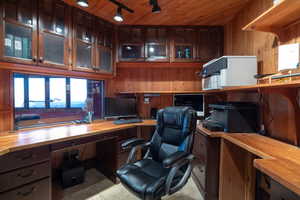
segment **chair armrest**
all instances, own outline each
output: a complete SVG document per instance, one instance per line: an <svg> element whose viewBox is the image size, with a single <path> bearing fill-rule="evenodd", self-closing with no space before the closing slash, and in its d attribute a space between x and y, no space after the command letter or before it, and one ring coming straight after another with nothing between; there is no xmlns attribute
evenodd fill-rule
<svg viewBox="0 0 300 200"><path fill-rule="evenodd" d="M124 149L133 148L133 147L145 144L147 142L143 139L137 138L132 138L134 139L130 139L121 144L122 148Z"/></svg>
<svg viewBox="0 0 300 200"><path fill-rule="evenodd" d="M175 164L183 160L188 158L188 157L193 154L191 154L187 152L179 151L176 152L172 154L168 157L163 160L163 165L165 168L169 168L173 166Z"/></svg>

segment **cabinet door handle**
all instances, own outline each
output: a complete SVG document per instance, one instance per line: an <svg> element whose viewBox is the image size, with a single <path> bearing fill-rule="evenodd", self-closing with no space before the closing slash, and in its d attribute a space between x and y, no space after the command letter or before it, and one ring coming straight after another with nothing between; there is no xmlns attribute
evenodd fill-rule
<svg viewBox="0 0 300 200"><path fill-rule="evenodd" d="M32 57L33 62L36 62L37 61L37 57L35 56Z"/></svg>
<svg viewBox="0 0 300 200"><path fill-rule="evenodd" d="M44 60L44 58L42 57L41 58L40 56L39 61L41 64Z"/></svg>

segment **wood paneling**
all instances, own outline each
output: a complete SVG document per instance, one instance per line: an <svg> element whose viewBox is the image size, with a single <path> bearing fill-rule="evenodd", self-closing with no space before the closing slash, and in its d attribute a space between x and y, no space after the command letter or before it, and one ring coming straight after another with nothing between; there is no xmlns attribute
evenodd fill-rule
<svg viewBox="0 0 300 200"><path fill-rule="evenodd" d="M117 68L117 77L107 82L107 96L113 96L119 92L125 91L129 92L134 91L193 91L201 89L201 83L200 79L195 73L201 70L201 65L199 62L199 68L185 68L185 63L181 63L182 67L180 68L154 68L131 68L133 69L125 68ZM152 65L154 66L157 64L153 63ZM143 62L138 64L143 65Z"/></svg>
<svg viewBox="0 0 300 200"><path fill-rule="evenodd" d="M12 73L8 71L0 69L0 132L3 131L7 131L12 129L13 127L13 109L12 90Z"/></svg>
<svg viewBox="0 0 300 200"><path fill-rule="evenodd" d="M255 200L255 171L252 163L254 159L253 155L245 150L240 148L237 146L223 139L222 140L221 144L220 171L220 175L219 192L220 200L234 200L232 199Z"/></svg>
<svg viewBox="0 0 300 200"><path fill-rule="evenodd" d="M124 4L135 11L134 13L129 13L123 10L123 15L125 19L123 23L125 24L144 25L223 25L229 20L244 6L250 1L248 0L217 0L213 1L209 0L191 0L187 1L183 0L158 0L159 4L162 9L162 13L156 14L151 12L152 7L149 4L149 0L120 0ZM114 23L113 19L112 19L116 12L117 6L106 0L89 0L89 8L84 9L93 14L103 18ZM71 5L76 6L76 1L72 0L63 0Z"/></svg>
<svg viewBox="0 0 300 200"><path fill-rule="evenodd" d="M273 0L254 0L243 9L225 26L225 55L256 55L258 59L259 74L275 73L277 72L278 48L279 43L275 35L268 33L243 31L242 28L270 8L273 4ZM297 89L287 88L284 91L278 88L259 90L266 93L262 99L255 100L260 103L262 107L262 114L265 127L269 136L294 144L299 144L299 136L296 134L299 132L297 112L298 112L299 108L297 101ZM281 41L286 41L283 43L291 43L300 42L300 24L295 24L286 28L281 35ZM276 92L277 90L281 90L281 92ZM240 96L240 98L247 99ZM235 100L239 99L237 96Z"/></svg>

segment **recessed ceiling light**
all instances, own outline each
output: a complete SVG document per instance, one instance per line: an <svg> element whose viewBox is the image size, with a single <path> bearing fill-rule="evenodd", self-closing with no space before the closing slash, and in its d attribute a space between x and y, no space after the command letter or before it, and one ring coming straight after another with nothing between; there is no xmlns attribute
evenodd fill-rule
<svg viewBox="0 0 300 200"><path fill-rule="evenodd" d="M118 22L123 22L124 19L122 15L122 8L120 7L118 7L116 14L113 19Z"/></svg>
<svg viewBox="0 0 300 200"><path fill-rule="evenodd" d="M82 7L88 7L89 6L88 1L89 0L77 0L77 4Z"/></svg>

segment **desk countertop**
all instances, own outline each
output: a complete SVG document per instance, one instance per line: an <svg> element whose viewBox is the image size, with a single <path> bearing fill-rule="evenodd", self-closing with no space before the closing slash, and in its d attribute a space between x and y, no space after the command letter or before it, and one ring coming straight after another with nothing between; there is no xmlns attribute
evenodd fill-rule
<svg viewBox="0 0 300 200"><path fill-rule="evenodd" d="M45 145L76 139L84 137L96 135L116 131L131 128L143 126L152 126L156 125L156 120L145 120L141 123L137 123L120 125L116 125L111 121L96 122L91 124L71 125L67 125L59 126L44 128L37 128L24 130L20 130L13 133L7 132L0 133L0 156L7 153L30 148Z"/></svg>
<svg viewBox="0 0 300 200"><path fill-rule="evenodd" d="M203 125L198 125L197 129L211 137L217 137L222 138L256 155L261 159L254 159L254 167L258 169L289 189L300 195L300 148L271 138L256 134L250 133L235 133L213 132L206 129L201 126Z"/></svg>

